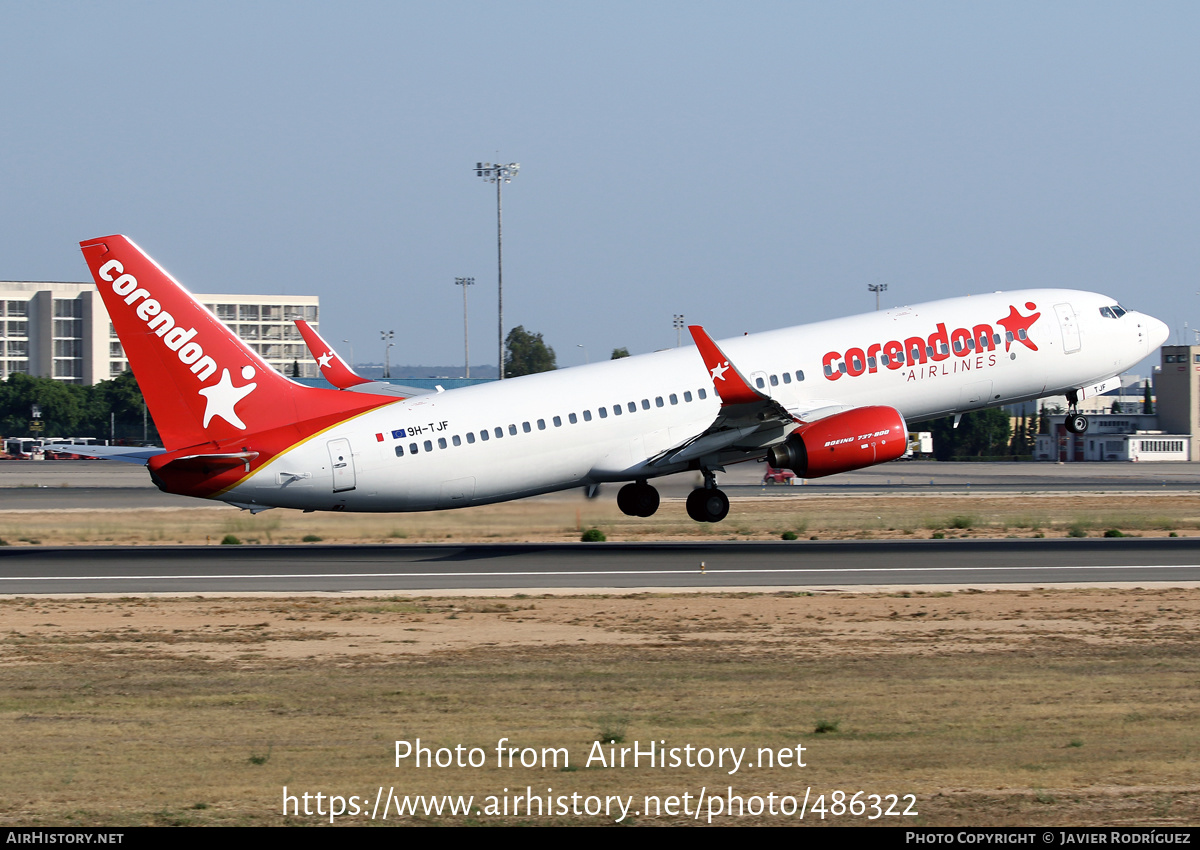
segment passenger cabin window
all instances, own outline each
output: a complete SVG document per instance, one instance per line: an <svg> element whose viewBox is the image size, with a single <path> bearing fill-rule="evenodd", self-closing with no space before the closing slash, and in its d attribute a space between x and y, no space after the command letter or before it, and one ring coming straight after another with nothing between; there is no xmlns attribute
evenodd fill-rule
<svg viewBox="0 0 1200 850"><path fill-rule="evenodd" d="M561 427L562 423L561 417L556 415L552 420L555 427Z"/></svg>
<svg viewBox="0 0 1200 850"><path fill-rule="evenodd" d="M608 415L607 408L602 406L598 410L599 415L601 419L605 419Z"/></svg>
<svg viewBox="0 0 1200 850"><path fill-rule="evenodd" d="M618 416L622 415L623 412L621 404L618 403L613 406L614 415Z"/></svg>
<svg viewBox="0 0 1200 850"><path fill-rule="evenodd" d="M504 433L502 427L497 426L494 430L495 437L499 439L503 437Z"/></svg>
<svg viewBox="0 0 1200 850"><path fill-rule="evenodd" d="M395 447L395 453L397 457L404 457L404 446L398 443Z"/></svg>
<svg viewBox="0 0 1200 850"><path fill-rule="evenodd" d="M583 419L586 421L592 421L592 415L590 410L583 410Z"/></svg>
<svg viewBox="0 0 1200 850"><path fill-rule="evenodd" d="M480 431L480 439L483 441L488 441L490 436L488 431L485 429Z"/></svg>
<svg viewBox="0 0 1200 850"><path fill-rule="evenodd" d="M636 411L636 402L630 401L627 405L628 412L632 413Z"/></svg>
<svg viewBox="0 0 1200 850"><path fill-rule="evenodd" d="M409 449L410 454L418 454L418 446L415 442L410 444Z"/></svg>
<svg viewBox="0 0 1200 850"><path fill-rule="evenodd" d="M531 427L530 422L526 421L522 423L522 429L525 433L529 433L531 431Z"/></svg>
<svg viewBox="0 0 1200 850"><path fill-rule="evenodd" d="M641 402L643 410L650 410L650 404L649 400L644 398Z"/></svg>
<svg viewBox="0 0 1200 850"><path fill-rule="evenodd" d="M678 405L678 397L675 393L669 394L669 400L672 405Z"/></svg>
<svg viewBox="0 0 1200 850"><path fill-rule="evenodd" d="M568 419L571 424L576 424L578 421L577 415L573 412L568 415Z"/></svg>
<svg viewBox="0 0 1200 850"><path fill-rule="evenodd" d="M447 442L445 438L438 438L438 445L441 450L447 448Z"/></svg>
<svg viewBox="0 0 1200 850"><path fill-rule="evenodd" d="M660 407L660 408L664 406L664 401L663 397L659 396L655 398L655 403L656 407Z"/></svg>
<svg viewBox="0 0 1200 850"><path fill-rule="evenodd" d="M692 395L691 391L685 391L683 395L685 402L690 403L692 400Z"/></svg>
<svg viewBox="0 0 1200 850"><path fill-rule="evenodd" d="M765 387L765 383L764 379L760 376L755 379L755 383L757 387L761 389Z"/></svg>
<svg viewBox="0 0 1200 850"><path fill-rule="evenodd" d="M455 446L461 446L462 442L459 435L453 435L452 440L452 444Z"/></svg>
<svg viewBox="0 0 1200 850"><path fill-rule="evenodd" d="M467 432L466 439L468 444L475 444L476 440L474 432Z"/></svg>
<svg viewBox="0 0 1200 850"><path fill-rule="evenodd" d="M774 387L779 385L779 379L777 375L772 374L769 378L770 385Z"/></svg>
<svg viewBox="0 0 1200 850"><path fill-rule="evenodd" d="M510 435L517 435L517 425L509 423L511 424L508 427L508 431Z"/></svg>
<svg viewBox="0 0 1200 850"><path fill-rule="evenodd" d="M699 388L698 391L698 398L702 400L707 399L707 394L705 388Z"/></svg>
<svg viewBox="0 0 1200 850"><path fill-rule="evenodd" d="M433 447L431 442L433 441L427 440L424 443L424 450L427 452L431 452Z"/></svg>

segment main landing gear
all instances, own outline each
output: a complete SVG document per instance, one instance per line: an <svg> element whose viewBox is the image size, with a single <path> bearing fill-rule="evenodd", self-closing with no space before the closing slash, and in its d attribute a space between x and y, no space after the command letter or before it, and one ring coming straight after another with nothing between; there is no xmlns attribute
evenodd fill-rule
<svg viewBox="0 0 1200 850"><path fill-rule="evenodd" d="M657 511L660 503L660 497L658 491L644 480L625 485L618 491L617 502L619 509L625 514L630 516L649 517Z"/></svg>
<svg viewBox="0 0 1200 850"><path fill-rule="evenodd" d="M711 470L703 469L704 486L692 491L687 498L686 507L688 514L694 521L716 523L724 519L729 511L729 499L721 490L716 487L714 474Z"/></svg>
<svg viewBox="0 0 1200 850"><path fill-rule="evenodd" d="M1077 412L1076 406L1078 399L1077 392L1073 390L1066 394L1069 406L1064 425L1065 429L1070 433L1075 434L1083 434L1088 430L1089 424L1087 417Z"/></svg>

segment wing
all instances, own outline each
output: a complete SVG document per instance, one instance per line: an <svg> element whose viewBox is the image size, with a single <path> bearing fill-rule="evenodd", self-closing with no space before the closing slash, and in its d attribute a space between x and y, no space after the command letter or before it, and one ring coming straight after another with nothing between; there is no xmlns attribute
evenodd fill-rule
<svg viewBox="0 0 1200 850"><path fill-rule="evenodd" d="M330 384L339 389L405 398L429 392L429 391L374 381L356 374L305 320L294 320L310 352L316 360L323 376Z"/></svg>
<svg viewBox="0 0 1200 850"><path fill-rule="evenodd" d="M713 382L721 404L717 417L707 429L682 445L671 448L652 461L652 465L669 465L705 457L716 466L724 461L739 460L762 455L768 447L783 440L802 422L778 402L753 387L701 326L693 325L689 330Z"/></svg>

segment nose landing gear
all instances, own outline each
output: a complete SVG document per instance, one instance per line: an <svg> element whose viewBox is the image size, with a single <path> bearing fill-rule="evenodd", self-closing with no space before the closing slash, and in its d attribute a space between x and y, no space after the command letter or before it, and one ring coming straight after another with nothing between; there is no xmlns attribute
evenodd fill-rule
<svg viewBox="0 0 1200 850"><path fill-rule="evenodd" d="M1083 434L1088 430L1089 424L1087 417L1079 413L1076 407L1078 400L1078 396L1077 391L1071 390L1066 395L1069 406L1068 413L1065 421L1064 426L1069 433L1076 434Z"/></svg>

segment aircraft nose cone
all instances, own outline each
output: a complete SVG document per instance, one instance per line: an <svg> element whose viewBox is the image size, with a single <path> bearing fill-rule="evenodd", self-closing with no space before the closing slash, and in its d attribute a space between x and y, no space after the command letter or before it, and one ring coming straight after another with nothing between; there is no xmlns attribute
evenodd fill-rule
<svg viewBox="0 0 1200 850"><path fill-rule="evenodd" d="M1169 337L1170 333L1169 327L1163 322L1151 316L1144 316L1143 323L1146 329L1147 354L1151 353L1165 343Z"/></svg>

